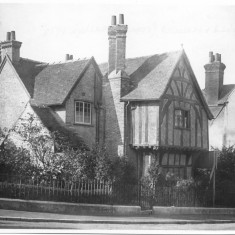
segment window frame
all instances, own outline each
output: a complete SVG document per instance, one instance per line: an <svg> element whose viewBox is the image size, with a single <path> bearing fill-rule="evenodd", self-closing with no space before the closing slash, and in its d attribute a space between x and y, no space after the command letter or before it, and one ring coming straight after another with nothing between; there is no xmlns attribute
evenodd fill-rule
<svg viewBox="0 0 235 235"><path fill-rule="evenodd" d="M86 101L76 100L74 104L74 108L75 106L74 111L75 109L74 116L74 122L75 124L86 125L92 125L92 105L91 103ZM77 103L83 104L82 105L83 108L82 111L83 109L82 113L83 121L78 122L76 116L77 118ZM89 119L89 123L87 122L85 122L85 104L89 105L90 114L89 117L90 117Z"/></svg>
<svg viewBox="0 0 235 235"><path fill-rule="evenodd" d="M161 155L160 160L160 165L162 168L163 172L170 172L170 169L173 169L173 171L178 171L179 173L182 169L183 173L183 179L186 179L187 177L187 168L191 168L192 170L192 156L191 154L183 153L166 153L166 155L164 154ZM170 154L172 154L174 159L174 163L173 164L169 164L170 160ZM168 158L167 159L166 164L162 164L162 162L164 155ZM185 157L185 164L181 164L181 160L183 154ZM179 164L175 165L176 161L176 155L180 156L179 157ZM191 162L188 161L191 159Z"/></svg>
<svg viewBox="0 0 235 235"><path fill-rule="evenodd" d="M190 129L190 110L188 110L180 108L175 108L174 113L174 128L183 129ZM176 115L176 111L180 111L182 114L181 119L182 117L183 123L183 125L182 126L178 125L175 124L177 123L176 120L177 116ZM185 119L187 116L187 120L185 123Z"/></svg>

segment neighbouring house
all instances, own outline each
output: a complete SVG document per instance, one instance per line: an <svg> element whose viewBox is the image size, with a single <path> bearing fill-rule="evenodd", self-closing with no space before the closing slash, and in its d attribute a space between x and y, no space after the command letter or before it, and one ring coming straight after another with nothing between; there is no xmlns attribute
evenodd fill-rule
<svg viewBox="0 0 235 235"><path fill-rule="evenodd" d="M209 52L209 62L204 66L205 70L205 88L203 91L208 104L210 109L214 116L214 119L210 122L209 127L209 133L210 145L211 149L216 148L220 149L224 146L231 146L235 144L235 121L234 123L235 115L235 84L228 84L224 85L224 71L226 67L221 61L221 54L217 53L214 56L213 52Z"/></svg>
<svg viewBox="0 0 235 235"><path fill-rule="evenodd" d="M100 130L102 124L101 119L102 111L102 75L98 66L94 58L87 59L73 60L71 55L66 55L66 61L53 64L48 64L27 59L21 58L20 53L21 42L15 40L15 31L7 33L6 41L1 42L0 90L0 108L1 112L0 121L0 127L10 129L16 125L20 117L24 117L29 113L35 115L41 122L47 130L52 131L58 130L69 135L75 144L82 141L90 147L97 142L102 140L102 133Z"/></svg>
<svg viewBox="0 0 235 235"><path fill-rule="evenodd" d="M127 25L124 24L124 18L121 14L119 17L119 24L116 24L116 16L112 17L111 25L108 29L109 43L109 54L108 63L100 65L101 71L105 74L103 82L103 102L106 110L105 123L105 143L111 152L117 152L122 155L124 153L135 162L139 177L146 174L152 158L156 159L162 167L163 172L171 172L180 177L191 177L195 168L199 166L202 161L200 159L207 156L209 148L208 133L208 120L212 120L213 116L205 100L184 50L170 52L148 56L127 59L125 58Z"/></svg>
<svg viewBox="0 0 235 235"><path fill-rule="evenodd" d="M19 54L21 43L15 40L15 32L7 33L7 40L1 43L1 54L2 60L0 70L0 107L2 114L0 120L0 127L12 127L23 114L29 110L38 116L44 126L49 130L63 129L74 139L84 140L89 147L95 142L104 143L111 154L126 155L134 162L139 178L147 173L151 161L154 157L161 166L163 173L171 172L178 176L184 178L193 176L194 171L208 155L209 150L208 129L208 122L213 116L205 100L184 50L126 59L126 39L127 27L124 23L124 15L120 13L118 25L113 15L111 24L108 28L109 50L107 63L97 65L94 58L82 60L72 60L68 54L67 59L64 63L50 64L42 63L21 58Z"/></svg>

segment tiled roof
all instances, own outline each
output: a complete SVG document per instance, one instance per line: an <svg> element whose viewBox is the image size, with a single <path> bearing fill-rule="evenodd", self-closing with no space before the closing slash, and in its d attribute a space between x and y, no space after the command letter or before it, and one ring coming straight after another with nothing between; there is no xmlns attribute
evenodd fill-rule
<svg viewBox="0 0 235 235"><path fill-rule="evenodd" d="M225 106L221 105L219 106L209 106L210 110L212 113L215 119L217 116L218 116L224 107Z"/></svg>
<svg viewBox="0 0 235 235"><path fill-rule="evenodd" d="M127 58L125 62L125 68L126 66L125 70L127 74L131 74L139 68L144 62L145 60L152 56L142 56L144 57ZM108 63L102 63L98 65L100 69L102 74L105 75L108 71Z"/></svg>
<svg viewBox="0 0 235 235"><path fill-rule="evenodd" d="M55 112L49 107L41 107L31 103L31 106L35 112L42 122L45 127L51 132L58 131L64 134L69 137L75 146L78 145L85 145L83 138L77 135L78 134L72 131L74 130L69 129L56 112Z"/></svg>
<svg viewBox="0 0 235 235"><path fill-rule="evenodd" d="M219 99L218 104L222 104L227 101L229 96L231 93L235 88L235 84L230 84L226 85L223 85L222 90L221 88Z"/></svg>
<svg viewBox="0 0 235 235"><path fill-rule="evenodd" d="M230 95L234 90L235 88L235 84L229 84L227 85L223 85L220 91L219 99L218 100L217 104L209 106L209 108L215 119L219 116L222 111L224 107L224 103L226 103L227 102ZM202 93L204 96L206 100L207 98L207 92L206 94L205 89L204 90L203 88Z"/></svg>
<svg viewBox="0 0 235 235"><path fill-rule="evenodd" d="M139 57L131 58L127 59L126 66L126 70L125 68L126 73L130 75L132 74L138 69L146 63L147 59L152 57L152 55L150 55L148 56Z"/></svg>
<svg viewBox="0 0 235 235"><path fill-rule="evenodd" d="M234 90L235 88L235 84L226 84L228 85L223 85L220 91L219 98L217 104L220 105L225 104L223 103L227 102L230 95ZM207 98L207 92L206 94L205 89L203 89L202 92L205 98L206 100Z"/></svg>
<svg viewBox="0 0 235 235"><path fill-rule="evenodd" d="M31 97L33 96L34 87L35 77L43 68L43 66L37 67L37 65L42 64L44 63L23 58L20 58L20 60L18 64L13 63L13 65L22 81L24 84Z"/></svg>
<svg viewBox="0 0 235 235"><path fill-rule="evenodd" d="M39 103L48 105L57 104L62 104L71 89L76 82L88 63L90 59L86 59L84 60L80 60L61 63L49 65L38 74L35 79L34 98L38 104Z"/></svg>
<svg viewBox="0 0 235 235"><path fill-rule="evenodd" d="M126 71L129 75L133 84L135 88L128 94L121 99L124 100L150 100L159 99L164 91L174 69L183 51L176 51L162 54L145 57L145 60L139 61L143 63L136 68L137 69L132 69L132 73L128 73L128 64ZM134 64L134 59L131 63Z"/></svg>

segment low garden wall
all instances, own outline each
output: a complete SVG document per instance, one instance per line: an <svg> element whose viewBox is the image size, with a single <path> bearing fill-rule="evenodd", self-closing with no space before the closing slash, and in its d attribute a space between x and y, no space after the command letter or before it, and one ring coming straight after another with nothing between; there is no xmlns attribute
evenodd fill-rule
<svg viewBox="0 0 235 235"><path fill-rule="evenodd" d="M165 215L197 215L201 214L208 215L235 215L235 208L214 208L196 207L164 207L154 206L153 209L153 215L160 215L158 216Z"/></svg>
<svg viewBox="0 0 235 235"><path fill-rule="evenodd" d="M120 216L136 216L141 214L141 210L140 206L128 206L110 205L90 204L68 203L59 202L41 201L28 200L14 199L0 198L0 209L12 210L16 210L36 212L41 212L58 213L76 215L108 215L113 216L111 215Z"/></svg>

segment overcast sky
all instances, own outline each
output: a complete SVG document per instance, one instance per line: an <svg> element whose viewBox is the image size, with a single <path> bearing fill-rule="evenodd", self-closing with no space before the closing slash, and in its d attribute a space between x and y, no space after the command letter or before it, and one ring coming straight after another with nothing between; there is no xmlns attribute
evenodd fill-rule
<svg viewBox="0 0 235 235"><path fill-rule="evenodd" d="M232 69L235 68L235 59L233 58L235 54L235 5L231 5L231 1L216 1L216 4L206 1L193 1L193 4L185 1L167 1L167 3L156 1L123 0L69 1L41 1L33 4L29 1L16 1L8 3L0 0L0 41L5 40L7 31L16 30L16 39L22 42L21 53L22 57L46 62L63 61L66 53L73 54L74 59L94 56L98 63L107 61L108 53L108 42L107 29L110 24L112 15L117 15L122 12L125 16L125 22L128 26L127 39L127 49L126 54L128 58L154 54L181 49L181 43L190 61L201 88L204 88L204 64L208 62L209 58L209 51L216 52L222 54L222 62L226 64L225 77L225 84L235 83L235 76Z"/></svg>

